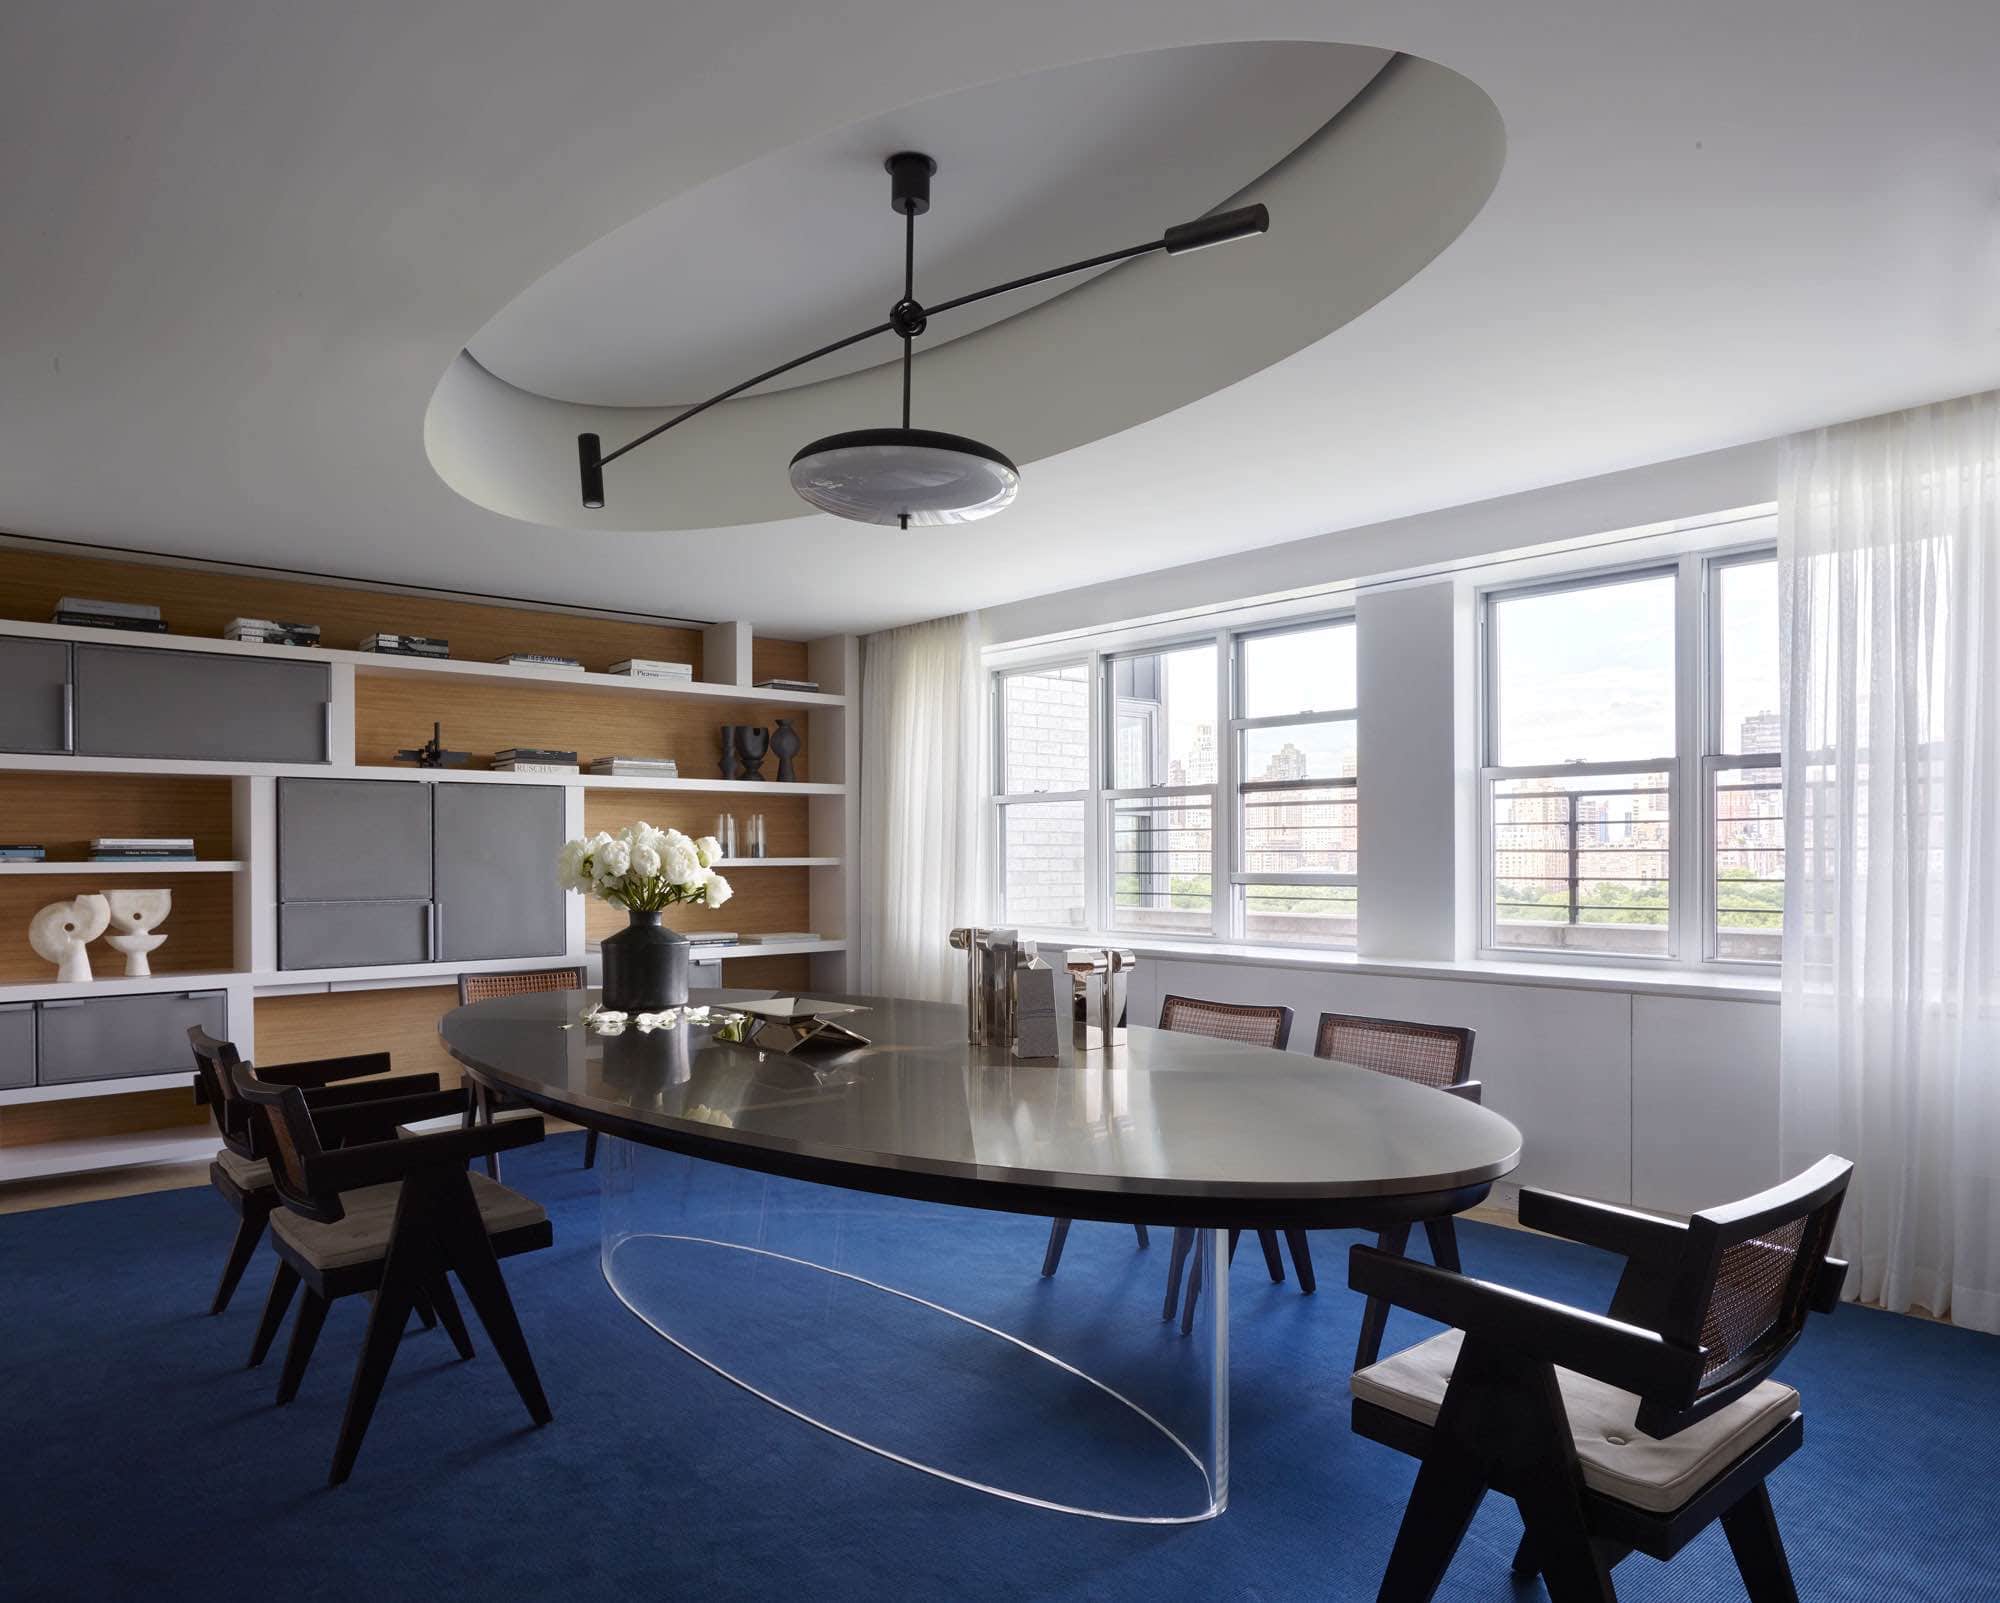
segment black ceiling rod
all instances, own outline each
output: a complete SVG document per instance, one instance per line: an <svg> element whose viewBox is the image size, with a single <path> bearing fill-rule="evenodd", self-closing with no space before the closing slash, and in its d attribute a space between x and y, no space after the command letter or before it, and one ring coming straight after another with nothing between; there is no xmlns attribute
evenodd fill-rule
<svg viewBox="0 0 2000 1603"><path fill-rule="evenodd" d="M927 311L914 298L914 230L916 217L930 208L930 180L937 170L936 161L924 154L906 151L891 155L883 165L892 178L892 206L905 217L905 279L902 299L890 310L891 327L902 340L902 399L901 426L905 431L911 428L913 341L927 326ZM898 527L907 532L909 520L907 513L899 514Z"/></svg>

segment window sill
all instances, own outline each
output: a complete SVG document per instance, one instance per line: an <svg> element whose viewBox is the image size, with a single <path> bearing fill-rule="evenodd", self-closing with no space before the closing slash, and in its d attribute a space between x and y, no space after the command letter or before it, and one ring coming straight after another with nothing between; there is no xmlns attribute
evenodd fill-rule
<svg viewBox="0 0 2000 1603"><path fill-rule="evenodd" d="M1461 981L1777 1004L1782 982L1776 974L1738 974L1719 970L1574 963L1566 961L1520 962L1490 959L1450 960L1406 960L1362 957L1350 952L1271 945L1160 940L1156 938L1023 930L1024 935L1052 947L1116 946L1144 957L1194 960L1250 966L1325 971L1389 977L1450 979Z"/></svg>

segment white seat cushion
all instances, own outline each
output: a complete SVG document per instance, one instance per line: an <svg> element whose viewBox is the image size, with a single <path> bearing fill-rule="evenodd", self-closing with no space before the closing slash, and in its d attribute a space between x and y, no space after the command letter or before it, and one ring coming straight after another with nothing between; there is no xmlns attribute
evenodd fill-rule
<svg viewBox="0 0 2000 1603"><path fill-rule="evenodd" d="M346 1217L332 1225L311 1220L282 1208L270 1220L273 1233L295 1249L305 1261L323 1272L377 1260L385 1255L401 1190L399 1181L343 1192L340 1199ZM489 1235L538 1224L547 1218L542 1206L475 1171L469 1174L473 1196Z"/></svg>
<svg viewBox="0 0 2000 1603"><path fill-rule="evenodd" d="M1717 1412L1664 1440L1641 1434L1635 1423L1640 1398L1594 1379L1558 1368L1556 1373L1586 1485L1594 1491L1652 1513L1669 1513L1688 1502L1722 1471L1783 1424L1798 1407L1796 1390L1769 1379ZM1353 1397L1430 1426L1436 1420L1464 1337L1454 1329L1354 1373L1350 1383Z"/></svg>
<svg viewBox="0 0 2000 1603"><path fill-rule="evenodd" d="M270 1187L273 1183L269 1164L265 1161L249 1159L226 1147L218 1150L214 1162L239 1190L246 1193Z"/></svg>

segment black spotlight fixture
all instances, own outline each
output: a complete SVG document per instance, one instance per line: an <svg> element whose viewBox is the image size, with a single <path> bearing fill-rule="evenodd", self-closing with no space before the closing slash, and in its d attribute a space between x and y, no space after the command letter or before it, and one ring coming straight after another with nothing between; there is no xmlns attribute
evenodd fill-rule
<svg viewBox="0 0 2000 1603"><path fill-rule="evenodd" d="M905 219L905 277L902 297L891 307L887 321L828 344L747 379L687 409L608 453L595 433L579 434L578 447L583 506L603 508L605 465L726 400L809 363L887 332L903 340L901 426L848 431L811 442L792 459L789 478L795 490L816 508L851 520L902 527L967 523L988 516L1009 506L1019 489L1019 470L1000 450L962 436L911 427L912 342L926 330L930 317L1008 293L1158 251L1179 255L1267 232L1270 216L1262 204L1216 213L1167 229L1160 238L1021 277L927 307L914 296L914 234L916 217L929 210L931 181L938 165L927 155L905 151L886 158L894 209Z"/></svg>

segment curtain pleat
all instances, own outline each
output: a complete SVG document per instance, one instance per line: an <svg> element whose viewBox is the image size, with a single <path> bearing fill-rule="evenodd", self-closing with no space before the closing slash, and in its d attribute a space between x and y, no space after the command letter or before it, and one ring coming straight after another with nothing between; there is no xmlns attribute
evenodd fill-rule
<svg viewBox="0 0 2000 1603"><path fill-rule="evenodd" d="M1803 435L1787 443L1780 476L1779 533L1787 879L1781 1067L1781 1139L1788 1172L1832 1150L1856 1160L1837 1248L1852 1260L1847 1293L1903 1311L1917 1306L1977 1329L2000 1332L2000 742L2000 391Z"/></svg>

